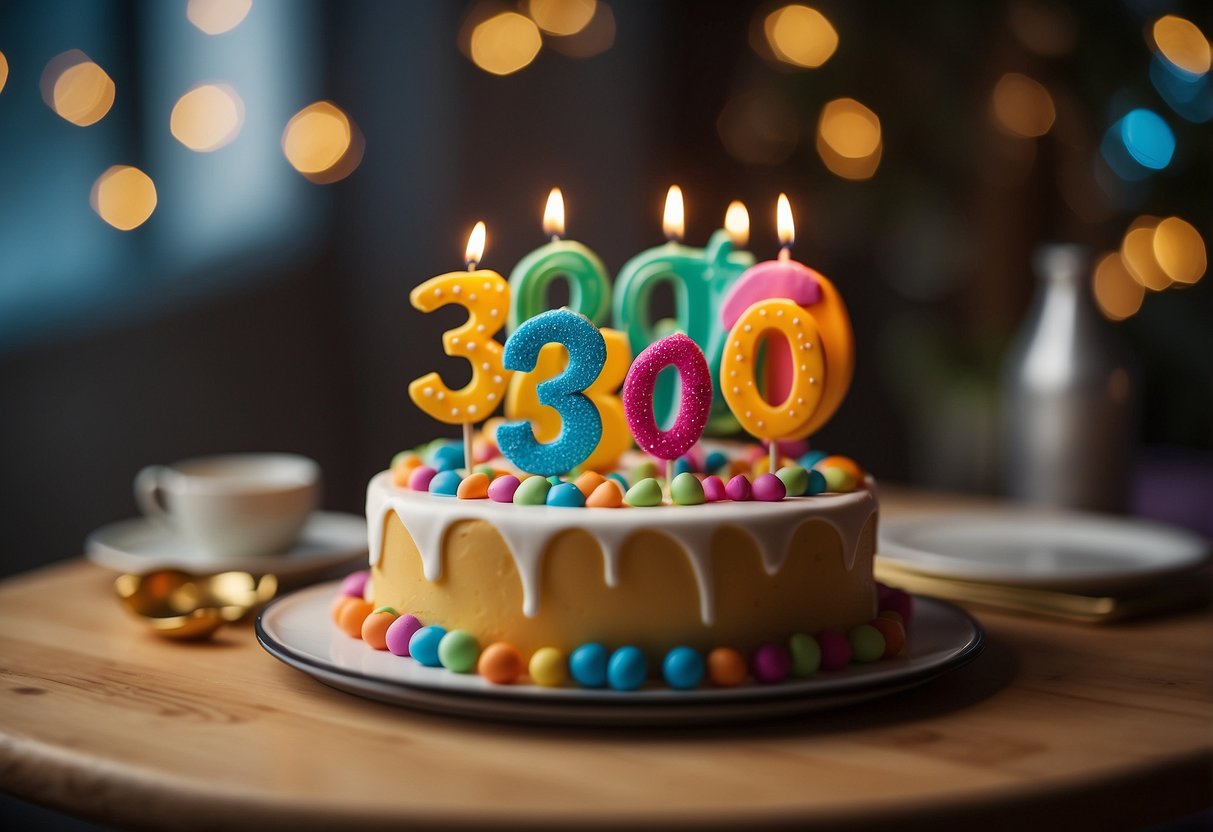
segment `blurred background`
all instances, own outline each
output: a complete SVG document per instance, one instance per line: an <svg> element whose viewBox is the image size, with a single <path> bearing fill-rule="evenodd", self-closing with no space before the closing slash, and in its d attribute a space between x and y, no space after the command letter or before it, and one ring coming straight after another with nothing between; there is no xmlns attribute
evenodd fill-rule
<svg viewBox="0 0 1213 832"><path fill-rule="evenodd" d="M442 355L439 334L462 319L454 308L423 316L408 305L408 290L431 276L461 267L467 232L481 218L490 230L483 266L503 273L544 241L540 215L550 186L564 189L570 237L595 248L613 273L633 254L660 243L662 198L672 182L686 192L688 244L703 245L733 198L750 206L753 251L760 260L775 256L774 198L786 190L797 212L797 257L833 279L848 302L859 347L855 384L815 444L856 458L882 481L983 493L1015 492L1016 454L1007 455L1006 398L1022 395L1021 363L1051 324L1044 310L1064 301L1091 311L1090 327L1060 347L1062 364L1103 368L1082 424L1113 425L1098 453L1124 463L1122 508L1213 532L1213 290L1205 276L1213 206L1212 8L1176 0L924 2L685 2L565 0L328 3L305 0L11 0L0 5L0 538L5 573L78 554L89 530L135 513L129 482L141 465L230 450L292 450L316 457L325 469L327 506L360 512L367 480L399 450L453 430L430 421L408 401L407 382L432 367L458 387L467 365ZM1078 243L1071 296L1047 302L1050 265L1033 269L1034 255L1048 242Z"/></svg>

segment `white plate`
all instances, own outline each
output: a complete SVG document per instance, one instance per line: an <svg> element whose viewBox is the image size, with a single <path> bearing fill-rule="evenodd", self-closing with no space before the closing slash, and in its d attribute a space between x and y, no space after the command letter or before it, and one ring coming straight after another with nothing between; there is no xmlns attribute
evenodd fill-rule
<svg viewBox="0 0 1213 832"><path fill-rule="evenodd" d="M297 543L288 552L271 556L215 559L199 552L187 541L163 525L147 518L137 518L110 524L92 533L86 540L86 552L90 561L119 572L141 574L157 569L172 568L198 572L213 572L219 570L239 570L257 574L272 573L281 578L298 578L319 574L342 565L364 563L368 552L366 523L363 516L336 512L314 512L308 520Z"/></svg>
<svg viewBox="0 0 1213 832"><path fill-rule="evenodd" d="M383 702L451 714L527 722L598 725L683 724L762 718L851 704L921 684L976 657L984 643L984 634L975 620L961 609L934 599L918 598L904 656L769 686L749 684L734 688L676 691L656 684L632 693L574 687L545 688L529 684L494 686L478 676L425 667L413 660L378 651L336 629L330 619L329 605L340 584L334 582L310 587L274 600L257 618L256 631L260 643L271 655L333 687Z"/></svg>
<svg viewBox="0 0 1213 832"><path fill-rule="evenodd" d="M1208 559L1209 542L1197 534L1156 523L1094 514L1026 509L1011 509L1000 511L945 513L881 520L878 548L881 558L915 571L944 577L1072 590L1104 590L1131 585L1142 580L1193 568Z"/></svg>

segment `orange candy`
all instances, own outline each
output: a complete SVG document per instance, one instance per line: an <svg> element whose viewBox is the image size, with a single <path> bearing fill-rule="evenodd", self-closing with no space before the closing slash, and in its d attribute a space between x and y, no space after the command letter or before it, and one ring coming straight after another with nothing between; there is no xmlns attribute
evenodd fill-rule
<svg viewBox="0 0 1213 832"><path fill-rule="evenodd" d="M361 628L361 637L368 645L377 650L387 650L386 636L387 629L399 616L394 611L382 610L372 613L364 618Z"/></svg>
<svg viewBox="0 0 1213 832"><path fill-rule="evenodd" d="M337 626L348 635L355 638L361 638L363 621L373 612L374 607L371 602L356 598L351 598L351 603L345 604L341 609L337 619Z"/></svg>
<svg viewBox="0 0 1213 832"><path fill-rule="evenodd" d="M613 480L603 480L586 499L586 507L597 508L620 508L623 503L623 491L617 482Z"/></svg>
<svg viewBox="0 0 1213 832"><path fill-rule="evenodd" d="M596 488L604 482L606 478L600 474L594 471L585 471L577 477L574 483L581 492L584 497L589 498Z"/></svg>
<svg viewBox="0 0 1213 832"><path fill-rule="evenodd" d="M457 498L462 499L485 499L488 495L489 478L487 474L480 472L469 475L461 481L457 489Z"/></svg>
<svg viewBox="0 0 1213 832"><path fill-rule="evenodd" d="M713 685L721 687L732 687L740 684L745 680L747 673L747 665L743 656L737 651L731 648L723 647L712 650L707 657L707 666L708 676Z"/></svg>
<svg viewBox="0 0 1213 832"><path fill-rule="evenodd" d="M343 594L337 594L331 603L330 610L331 617L334 622L339 622L341 613L347 602L361 600L357 597Z"/></svg>
<svg viewBox="0 0 1213 832"><path fill-rule="evenodd" d="M477 672L488 681L494 684L513 684L521 674L524 668L523 658L519 651L512 645L501 641L488 646L480 655L477 665Z"/></svg>
<svg viewBox="0 0 1213 832"><path fill-rule="evenodd" d="M905 647L906 637L904 628L900 621L882 615L870 621L871 626L878 630L885 638L886 648L882 658L889 658L899 655Z"/></svg>
<svg viewBox="0 0 1213 832"><path fill-rule="evenodd" d="M813 467L827 476L828 483L832 486L836 483L829 483L830 479L828 469L835 469L842 472L843 478L840 488L831 488L831 490L840 490L847 491L852 490L863 482L864 475L862 470L850 457L840 456L829 456L817 462Z"/></svg>
<svg viewBox="0 0 1213 832"><path fill-rule="evenodd" d="M406 454L395 461L391 468L391 472L393 484L401 488L407 488L409 478L413 470L421 465L423 461L417 454Z"/></svg>

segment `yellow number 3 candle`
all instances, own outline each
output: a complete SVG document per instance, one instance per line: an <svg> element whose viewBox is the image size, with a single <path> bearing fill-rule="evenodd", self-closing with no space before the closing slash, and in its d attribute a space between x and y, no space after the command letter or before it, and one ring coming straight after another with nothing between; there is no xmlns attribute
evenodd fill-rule
<svg viewBox="0 0 1213 832"><path fill-rule="evenodd" d="M435 371L412 381L408 388L411 400L426 414L444 423L469 425L487 418L503 400L511 374L502 366L503 346L493 337L505 324L509 308L509 286L505 279L493 270L475 269L483 249L482 236L479 251L473 251L474 231L467 258L471 271L440 274L418 286L409 294L412 305L425 313L448 304L456 304L467 309L468 319L464 324L443 334L444 351L449 356L465 358L471 364L472 374L469 383L459 390L450 390Z"/></svg>

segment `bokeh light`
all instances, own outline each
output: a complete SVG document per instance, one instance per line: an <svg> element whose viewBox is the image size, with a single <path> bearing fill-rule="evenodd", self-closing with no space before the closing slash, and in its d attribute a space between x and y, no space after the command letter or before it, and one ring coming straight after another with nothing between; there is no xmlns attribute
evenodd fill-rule
<svg viewBox="0 0 1213 832"><path fill-rule="evenodd" d="M569 57L581 59L589 58L607 51L614 43L616 32L615 18L610 6L605 3L597 3L593 16L587 25L577 33L567 36L550 37L547 42L553 50Z"/></svg>
<svg viewBox="0 0 1213 832"><path fill-rule="evenodd" d="M1156 292L1166 289L1173 282L1159 264L1154 252L1154 237L1159 222L1158 218L1149 216L1140 216L1131 223L1122 240L1120 255L1132 278L1145 288Z"/></svg>
<svg viewBox="0 0 1213 832"><path fill-rule="evenodd" d="M524 7L526 12L535 23L546 33L558 36L571 36L584 30L596 13L597 0L526 0Z"/></svg>
<svg viewBox="0 0 1213 832"><path fill-rule="evenodd" d="M1109 252L1099 259L1095 268L1092 279L1092 290L1096 304L1105 317L1115 321L1127 319L1137 312L1142 304L1145 292L1142 286L1130 275L1119 253Z"/></svg>
<svg viewBox="0 0 1213 832"><path fill-rule="evenodd" d="M243 102L235 91L227 84L204 84L195 87L184 94L173 107L170 118L171 134L189 149L200 152L210 152L224 146L236 138L243 124L245 112Z"/></svg>
<svg viewBox="0 0 1213 832"><path fill-rule="evenodd" d="M110 111L115 99L115 84L106 72L79 50L70 50L51 59L44 70L39 84L44 101L57 115L78 126L89 126L99 121Z"/></svg>
<svg viewBox="0 0 1213 832"><path fill-rule="evenodd" d="M0 91L3 91L8 78L9 70L8 62L3 52L0 52Z"/></svg>
<svg viewBox="0 0 1213 832"><path fill-rule="evenodd" d="M519 71L531 63L537 55L542 45L541 35L535 23L525 16L516 12L501 12L479 23L472 29L469 47L471 60L481 69L492 74L503 76Z"/></svg>
<svg viewBox="0 0 1213 832"><path fill-rule="evenodd" d="M329 101L320 101L309 105L298 112L289 121L282 136L282 149L289 163L309 180L319 184L328 184L343 179L355 170L361 162L364 149L364 142L356 126L342 110Z"/></svg>
<svg viewBox="0 0 1213 832"><path fill-rule="evenodd" d="M772 90L737 94L728 101L717 120L717 131L727 152L737 160L751 165L776 165L786 160L796 148L799 140L799 126L796 112L792 104L781 94Z"/></svg>
<svg viewBox="0 0 1213 832"><path fill-rule="evenodd" d="M1157 114L1145 108L1136 108L1111 125L1101 143L1101 155L1115 174L1126 181L1136 181L1144 179L1152 173L1166 168L1172 160L1176 145L1175 137L1167 123Z"/></svg>
<svg viewBox="0 0 1213 832"><path fill-rule="evenodd" d="M772 12L764 19L763 30L768 44L775 57L781 62L800 68L817 68L824 64L836 51L839 41L836 30L822 13L812 7L791 3Z"/></svg>
<svg viewBox="0 0 1213 832"><path fill-rule="evenodd" d="M1179 217L1168 217L1160 222L1154 231L1152 244L1155 260L1164 273L1177 284L1193 284L1199 281L1207 269L1207 253L1203 238L1194 226Z"/></svg>
<svg viewBox="0 0 1213 832"><path fill-rule="evenodd" d="M1213 49L1203 32L1191 21L1175 15L1166 15L1156 20L1151 30L1152 39L1156 48L1161 55L1174 66L1193 75L1202 75L1208 72L1213 64Z"/></svg>
<svg viewBox="0 0 1213 832"><path fill-rule="evenodd" d="M994 87L991 98L991 112L997 125L1011 135L1027 138L1043 136L1051 129L1056 118L1055 106L1051 95L1043 85L1028 76L1009 71L1001 77Z"/></svg>
<svg viewBox="0 0 1213 832"><path fill-rule="evenodd" d="M1151 57L1149 72L1150 80L1159 94L1172 110L1183 118L1191 122L1200 124L1213 120L1213 84L1210 73L1197 76L1180 69L1159 55Z"/></svg>
<svg viewBox="0 0 1213 832"><path fill-rule="evenodd" d="M819 155L830 171L843 178L857 180L870 178L875 172L879 164L882 152L882 141L880 121L876 114L859 102L849 97L828 102L822 110L818 123L816 144Z"/></svg>
<svg viewBox="0 0 1213 832"><path fill-rule="evenodd" d="M106 170L95 182L90 192L90 204L93 210L107 223L117 229L127 231L142 225L152 214L158 202L155 186L151 178L141 170L131 166L115 165Z"/></svg>
<svg viewBox="0 0 1213 832"><path fill-rule="evenodd" d="M186 11L187 18L196 28L209 35L217 35L230 31L240 24L248 14L252 6L252 0L188 0Z"/></svg>

